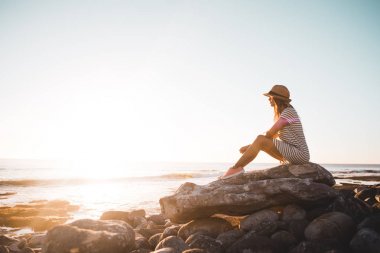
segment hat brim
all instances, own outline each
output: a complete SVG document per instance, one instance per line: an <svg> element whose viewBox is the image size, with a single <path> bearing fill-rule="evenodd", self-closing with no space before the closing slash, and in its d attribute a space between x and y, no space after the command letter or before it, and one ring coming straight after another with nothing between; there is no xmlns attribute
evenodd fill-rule
<svg viewBox="0 0 380 253"><path fill-rule="evenodd" d="M278 98L278 99L290 102L293 101L289 98L287 98L280 96L279 96L272 94L268 93L264 93L263 95L269 97L271 97Z"/></svg>

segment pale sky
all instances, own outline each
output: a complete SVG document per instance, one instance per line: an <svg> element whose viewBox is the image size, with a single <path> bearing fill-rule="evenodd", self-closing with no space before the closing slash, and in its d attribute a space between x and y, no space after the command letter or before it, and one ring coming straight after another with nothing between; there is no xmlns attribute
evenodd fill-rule
<svg viewBox="0 0 380 253"><path fill-rule="evenodd" d="M187 1L26 1L0 1L0 158L65 159L112 159L140 161L235 162L239 157L238 148L249 143L273 125L273 112L264 94L277 82L286 85L291 93L292 103L300 115L311 154L311 161L319 163L380 163L380 1L300 1L203 1L199 0ZM255 162L276 162L262 152Z"/></svg>

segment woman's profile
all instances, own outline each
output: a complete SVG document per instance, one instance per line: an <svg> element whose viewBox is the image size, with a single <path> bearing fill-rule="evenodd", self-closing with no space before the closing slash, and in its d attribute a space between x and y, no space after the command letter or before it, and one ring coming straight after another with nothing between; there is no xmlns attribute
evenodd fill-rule
<svg viewBox="0 0 380 253"><path fill-rule="evenodd" d="M309 161L310 157L308 148L303 131L302 125L299 117L296 111L290 103L291 102L289 89L282 85L274 85L270 91L264 94L265 96L269 97L270 104L274 109L274 116L275 122L273 126L267 131L265 135L259 135L252 144L240 148L241 158L237 161L235 165L228 169L220 178L225 179L233 177L238 175L244 173L244 167L256 158L257 155L261 150L264 151L282 163L299 164L307 163Z"/></svg>

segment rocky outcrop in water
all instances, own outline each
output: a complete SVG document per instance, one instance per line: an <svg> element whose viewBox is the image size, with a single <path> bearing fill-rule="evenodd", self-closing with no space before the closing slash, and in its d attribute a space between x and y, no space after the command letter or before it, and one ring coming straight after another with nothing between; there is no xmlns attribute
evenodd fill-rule
<svg viewBox="0 0 380 253"><path fill-rule="evenodd" d="M304 207L324 204L337 196L336 191L329 186L336 184L331 174L322 167L316 164L309 163L304 165L285 165L265 170L251 172L232 178L225 180L219 180L203 186L198 185L191 183L185 183L178 189L174 195L161 198L160 202L162 213L175 222L186 222L195 219L207 217L217 214L238 215L246 215L259 210L275 206L284 205L295 203Z"/></svg>

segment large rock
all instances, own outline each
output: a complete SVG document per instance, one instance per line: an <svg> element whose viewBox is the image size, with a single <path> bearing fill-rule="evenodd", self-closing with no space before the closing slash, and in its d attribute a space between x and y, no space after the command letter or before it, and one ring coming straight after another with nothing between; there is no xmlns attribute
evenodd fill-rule
<svg viewBox="0 0 380 253"><path fill-rule="evenodd" d="M323 215L317 218L310 223L305 230L305 238L311 241L313 240L334 239L341 242L347 242L353 236L355 228L355 224L351 217L343 213L337 212L332 212Z"/></svg>
<svg viewBox="0 0 380 253"><path fill-rule="evenodd" d="M332 186L335 182L331 174L319 165L310 163L303 165L285 165L261 171L256 171L225 180L219 180L212 182L207 185L201 186L191 183L185 183L178 189L174 195L165 197L160 199L161 210L163 214L174 222L183 223L199 218L208 217L214 214L241 215L246 215L265 208L296 203L301 206L310 206L320 204L324 204L337 196L337 191L328 186Z"/></svg>
<svg viewBox="0 0 380 253"><path fill-rule="evenodd" d="M227 231L232 230L233 228L230 223L223 219L214 217L210 217L212 218L198 219L200 220L194 220L184 225L180 228L178 232L178 236L185 240L192 234L196 233L197 232L203 232L208 235L214 238L215 238L220 234Z"/></svg>
<svg viewBox="0 0 380 253"><path fill-rule="evenodd" d="M131 251L135 246L135 234L132 228L125 221L99 221L86 219L84 220L78 220L70 224L57 226L48 231L46 239L42 249L42 253L66 253L70 252L91 253L106 253L110 252L117 253L122 253Z"/></svg>

